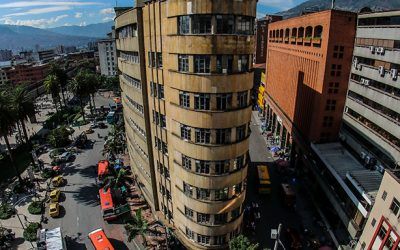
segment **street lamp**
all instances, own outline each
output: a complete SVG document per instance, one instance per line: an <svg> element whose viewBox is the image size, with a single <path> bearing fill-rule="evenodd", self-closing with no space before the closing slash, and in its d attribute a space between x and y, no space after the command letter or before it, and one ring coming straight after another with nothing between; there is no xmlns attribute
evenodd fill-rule
<svg viewBox="0 0 400 250"><path fill-rule="evenodd" d="M14 204L13 209L13 210L17 210L16 209L15 207L23 201L29 197L33 196L33 194L29 194L31 195L28 195L20 199ZM21 218L20 218L18 213L16 213L18 219L21 225L23 230L25 230L25 227L23 223L22 222ZM34 246L32 242L30 242L31 245L34 250ZM27 221L26 217L24 214L26 221Z"/></svg>

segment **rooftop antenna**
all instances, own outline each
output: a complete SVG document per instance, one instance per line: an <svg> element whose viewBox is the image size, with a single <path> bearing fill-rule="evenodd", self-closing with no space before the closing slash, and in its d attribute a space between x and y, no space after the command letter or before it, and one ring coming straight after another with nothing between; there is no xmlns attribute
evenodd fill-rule
<svg viewBox="0 0 400 250"><path fill-rule="evenodd" d="M334 9L335 4L335 0L332 0L331 10L332 9Z"/></svg>
<svg viewBox="0 0 400 250"><path fill-rule="evenodd" d="M115 0L115 4L117 4L114 6L118 7L118 0Z"/></svg>

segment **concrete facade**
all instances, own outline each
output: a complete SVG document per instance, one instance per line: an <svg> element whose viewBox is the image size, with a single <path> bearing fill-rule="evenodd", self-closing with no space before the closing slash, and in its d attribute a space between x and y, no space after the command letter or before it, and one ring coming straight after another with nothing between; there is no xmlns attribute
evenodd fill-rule
<svg viewBox="0 0 400 250"><path fill-rule="evenodd" d="M343 140L364 160L366 164L381 171L386 168L394 168L399 167L400 157L400 89L399 85L400 79L400 22L398 21L399 11L390 11L364 14L359 15L353 61L349 82L349 89L345 107L343 128L341 132Z"/></svg>
<svg viewBox="0 0 400 250"><path fill-rule="evenodd" d="M213 1L209 0L185 1L170 0L140 2L139 7L117 15L116 22L118 65L122 75L120 75L129 152L132 160L132 167L153 209L162 221L175 229L175 234L188 249L217 249L226 248L229 240L237 235L241 230L246 184L251 113L250 92L253 82L252 64L254 44L253 27L256 14L256 0L230 1ZM130 78L138 79L141 87L137 88L138 83Z"/></svg>
<svg viewBox="0 0 400 250"><path fill-rule="evenodd" d="M366 249L371 250L383 249L388 250L396 250L400 248L400 205L400 185L399 172L386 171L383 177L382 183L379 189L374 206L373 207L363 232L359 240L355 249L360 250Z"/></svg>
<svg viewBox="0 0 400 250"><path fill-rule="evenodd" d="M108 33L109 38L98 41L98 49L99 59L100 69L100 73L105 76L117 76L117 56L115 38L115 31L113 28L113 30L109 35Z"/></svg>

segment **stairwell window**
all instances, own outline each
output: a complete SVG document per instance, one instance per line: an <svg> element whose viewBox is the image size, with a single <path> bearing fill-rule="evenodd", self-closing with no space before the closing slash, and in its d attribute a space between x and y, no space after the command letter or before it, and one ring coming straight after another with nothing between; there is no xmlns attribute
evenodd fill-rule
<svg viewBox="0 0 400 250"><path fill-rule="evenodd" d="M244 157L243 155L238 157L237 157L234 162L234 170L237 170L243 168L244 164Z"/></svg>
<svg viewBox="0 0 400 250"><path fill-rule="evenodd" d="M187 227L186 226L186 231L185 232L186 236L190 239L194 239L194 232Z"/></svg>
<svg viewBox="0 0 400 250"><path fill-rule="evenodd" d="M191 158L188 157L184 155L182 155L182 166L187 169L190 170L191 170L192 161Z"/></svg>
<svg viewBox="0 0 400 250"><path fill-rule="evenodd" d="M217 28L217 33L220 34L233 34L235 31L235 19L233 15L218 15L216 16Z"/></svg>
<svg viewBox="0 0 400 250"><path fill-rule="evenodd" d="M179 34L189 34L190 32L190 23L191 19L190 16L180 16L178 22L179 30Z"/></svg>
<svg viewBox="0 0 400 250"><path fill-rule="evenodd" d="M194 55L195 69L195 73L210 73L210 56L206 55L196 55L195 57Z"/></svg>
<svg viewBox="0 0 400 250"><path fill-rule="evenodd" d="M190 107L190 94L187 92L180 91L179 94L179 105L183 107L188 108Z"/></svg>
<svg viewBox="0 0 400 250"><path fill-rule="evenodd" d="M191 209L185 206L185 215L190 218L193 218L194 214L194 211Z"/></svg>
<svg viewBox="0 0 400 250"><path fill-rule="evenodd" d="M249 58L249 56L247 55L239 55L238 58L238 71L240 72L244 72L248 71L249 67L249 62L248 64Z"/></svg>
<svg viewBox="0 0 400 250"><path fill-rule="evenodd" d="M184 182L183 183L183 190L185 194L191 197L193 196L194 187Z"/></svg>
<svg viewBox="0 0 400 250"><path fill-rule="evenodd" d="M224 200L228 199L228 192L229 190L227 186L226 188L215 190L215 200Z"/></svg>
<svg viewBox="0 0 400 250"><path fill-rule="evenodd" d="M230 143L231 139L230 141L231 134L231 130L230 128L228 129L217 129L216 132L216 143L219 144L223 144Z"/></svg>
<svg viewBox="0 0 400 250"><path fill-rule="evenodd" d="M210 190L201 188L198 188L196 189L197 199L205 200L209 200L210 198Z"/></svg>
<svg viewBox="0 0 400 250"><path fill-rule="evenodd" d="M219 161L215 162L215 174L220 175L224 174L229 172L229 168L230 164L229 160L224 160L226 161Z"/></svg>
<svg viewBox="0 0 400 250"><path fill-rule="evenodd" d="M196 160L196 172L198 173L205 174L209 174L210 172L210 163L211 162L207 161Z"/></svg>
<svg viewBox="0 0 400 250"><path fill-rule="evenodd" d="M253 21L252 17L246 17L240 16L236 18L236 30L238 34L251 35L253 32L252 26Z"/></svg>
<svg viewBox="0 0 400 250"><path fill-rule="evenodd" d="M157 68L161 68L163 67L162 54L161 52L157 52L156 55L156 64Z"/></svg>
<svg viewBox="0 0 400 250"><path fill-rule="evenodd" d="M195 97L195 109L198 110L209 110L210 108L210 96L211 95L202 93L203 94L196 94Z"/></svg>
<svg viewBox="0 0 400 250"><path fill-rule="evenodd" d="M189 59L188 55L179 55L178 58L178 70L181 72L189 72Z"/></svg>
<svg viewBox="0 0 400 250"><path fill-rule="evenodd" d="M194 15L192 18L193 31L191 32L194 34L211 34L211 19L212 19L211 15Z"/></svg>
<svg viewBox="0 0 400 250"><path fill-rule="evenodd" d="M198 223L207 224L210 222L210 214L200 213L198 211L197 216L197 221Z"/></svg>
<svg viewBox="0 0 400 250"><path fill-rule="evenodd" d="M196 129L195 134L196 135L195 142L198 143L210 143L210 139L211 133L210 129L198 128L200 129Z"/></svg>
<svg viewBox="0 0 400 250"><path fill-rule="evenodd" d="M218 94L216 98L217 98L217 110L224 110L229 109L231 108L232 98L232 94Z"/></svg>
<svg viewBox="0 0 400 250"><path fill-rule="evenodd" d="M237 95L238 106L239 108L243 108L247 106L248 100L248 95L247 91L242 91L244 92L239 92Z"/></svg>
<svg viewBox="0 0 400 250"><path fill-rule="evenodd" d="M201 244L208 245L210 244L210 236L200 235L202 234L197 234L197 242Z"/></svg>
<svg viewBox="0 0 400 250"><path fill-rule="evenodd" d="M236 140L239 141L243 140L245 138L246 134L246 125L243 125L236 128Z"/></svg>
<svg viewBox="0 0 400 250"><path fill-rule="evenodd" d="M190 141L191 139L191 128L185 125L181 125L180 127L181 133L181 137L182 139Z"/></svg>

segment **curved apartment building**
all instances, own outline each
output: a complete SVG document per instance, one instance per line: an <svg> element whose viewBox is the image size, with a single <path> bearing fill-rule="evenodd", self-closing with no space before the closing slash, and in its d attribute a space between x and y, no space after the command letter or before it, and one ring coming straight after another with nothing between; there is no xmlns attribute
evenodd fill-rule
<svg viewBox="0 0 400 250"><path fill-rule="evenodd" d="M138 1L136 8L117 13L116 24L118 59L124 108L128 146L133 170L149 202L159 218L169 225L174 227L176 234L188 249L214 249L227 248L228 241L239 233L241 229L247 174L251 111L250 96L253 80L252 66L254 43L253 30L257 0L230 1L226 0L168 0L166 1ZM131 35L125 36L124 30L132 30Z"/></svg>

